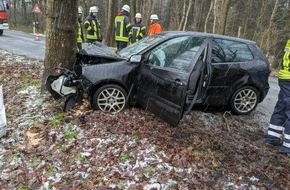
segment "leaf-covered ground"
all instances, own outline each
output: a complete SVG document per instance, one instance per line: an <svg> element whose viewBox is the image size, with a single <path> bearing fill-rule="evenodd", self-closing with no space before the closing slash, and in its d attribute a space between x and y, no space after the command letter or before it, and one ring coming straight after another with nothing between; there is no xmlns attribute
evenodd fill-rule
<svg viewBox="0 0 290 190"><path fill-rule="evenodd" d="M5 104L8 123L6 136L0 139L0 189L34 190L39 189L116 189L201 189L290 189L290 159L278 153L278 147L269 147L265 145L264 138L267 122L259 119L256 112L246 116L234 116L227 112L214 110L210 111L196 110L189 115L185 116L178 127L173 128L153 115L139 108L131 108L116 114L104 113L99 111L91 110L89 104L85 101L75 109L65 113L61 112L63 100L56 101L48 94L40 94L40 88L43 63L37 60L31 60L2 51L0 51L0 82L3 86Z"/></svg>

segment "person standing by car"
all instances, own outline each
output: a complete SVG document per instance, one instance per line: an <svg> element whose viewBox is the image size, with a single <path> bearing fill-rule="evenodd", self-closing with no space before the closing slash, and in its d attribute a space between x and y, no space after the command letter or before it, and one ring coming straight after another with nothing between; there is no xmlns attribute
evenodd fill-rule
<svg viewBox="0 0 290 190"><path fill-rule="evenodd" d="M290 39L288 39L285 49L285 53L284 55L282 64L278 74L278 79L280 90L278 97L278 100L274 109L274 111L271 117L270 123L268 129L266 137L266 143L270 145L280 145L280 151L282 154L286 154L290 157ZM283 132L284 130L284 138L282 141Z"/></svg>
<svg viewBox="0 0 290 190"><path fill-rule="evenodd" d="M151 22L149 30L147 34L149 36L162 32L162 27L160 23L159 24L159 19L157 15L156 14L152 14L150 17L150 24Z"/></svg>
<svg viewBox="0 0 290 190"><path fill-rule="evenodd" d="M143 22L142 21L142 17L141 13L136 13L135 18L135 22L132 26L132 28L129 34L130 44L132 44L138 41L143 38L146 34L146 28Z"/></svg>
<svg viewBox="0 0 290 190"><path fill-rule="evenodd" d="M121 10L115 18L115 39L118 51L119 50L120 50L126 47L127 47L129 40L129 33L132 27L132 26L129 19L130 8L128 5L124 5Z"/></svg>
<svg viewBox="0 0 290 190"><path fill-rule="evenodd" d="M94 42L97 41L101 42L102 40L101 27L100 23L97 18L98 9L100 9L96 6L91 6L89 12L90 13L89 15L86 19L85 24L84 22L84 27L87 31L86 39L89 44Z"/></svg>
<svg viewBox="0 0 290 190"><path fill-rule="evenodd" d="M79 52L82 48L82 44L84 41L83 31L82 26L82 15L83 11L81 6L79 6L78 9L78 23L77 38L77 52Z"/></svg>

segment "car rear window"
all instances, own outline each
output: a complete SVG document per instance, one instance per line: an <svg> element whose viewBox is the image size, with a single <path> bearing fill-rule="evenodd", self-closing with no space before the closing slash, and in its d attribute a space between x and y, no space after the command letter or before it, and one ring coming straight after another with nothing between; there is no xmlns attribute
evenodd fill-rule
<svg viewBox="0 0 290 190"><path fill-rule="evenodd" d="M229 40L219 39L215 39L213 40L212 57L212 63L216 63L233 62L244 62L253 60L253 55L247 44L241 42Z"/></svg>

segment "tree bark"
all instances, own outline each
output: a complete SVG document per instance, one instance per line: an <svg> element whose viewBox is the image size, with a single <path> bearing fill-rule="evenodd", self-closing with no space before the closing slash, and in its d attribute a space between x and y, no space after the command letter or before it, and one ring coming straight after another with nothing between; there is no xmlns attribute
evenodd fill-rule
<svg viewBox="0 0 290 190"><path fill-rule="evenodd" d="M214 0L211 0L211 2L209 10L207 13L207 14L204 25L204 32L207 32L207 27L210 15L212 11L214 4Z"/></svg>
<svg viewBox="0 0 290 190"><path fill-rule="evenodd" d="M275 4L273 10L269 21L269 25L267 37L266 55L269 56L270 54L271 44L270 46L271 42L270 44L271 38L270 40L271 36L271 35L273 31L271 30L274 30L273 26L274 22L274 18L276 14L279 2L279 0L275 0Z"/></svg>
<svg viewBox="0 0 290 190"><path fill-rule="evenodd" d="M114 1L116 0L109 0L108 13L107 19L108 23L106 26L106 33L105 37L103 41L103 43L109 46L115 46L115 37L114 39L115 33L114 26L114 22L115 16L118 14L115 11L117 7L118 7L116 2Z"/></svg>
<svg viewBox="0 0 290 190"><path fill-rule="evenodd" d="M187 10L184 22L183 29L181 30L185 31L186 29L188 18L189 13L193 3L193 0L189 0L189 4Z"/></svg>
<svg viewBox="0 0 290 190"><path fill-rule="evenodd" d="M179 24L178 30L179 30L180 32L181 28L183 28L184 20L185 20L186 12L187 0L183 0L183 3L182 16L181 20Z"/></svg>
<svg viewBox="0 0 290 190"><path fill-rule="evenodd" d="M47 77L52 71L53 67L60 67L71 68L75 62L76 45L77 29L77 12L78 0L62 1L64 0L47 0L46 15L46 44L45 55L44 68L43 81L42 92L44 89L44 84Z"/></svg>
<svg viewBox="0 0 290 190"><path fill-rule="evenodd" d="M231 0L223 0L222 3L220 18L219 30L219 34L220 34L224 35L225 33L227 20L228 12L230 1Z"/></svg>

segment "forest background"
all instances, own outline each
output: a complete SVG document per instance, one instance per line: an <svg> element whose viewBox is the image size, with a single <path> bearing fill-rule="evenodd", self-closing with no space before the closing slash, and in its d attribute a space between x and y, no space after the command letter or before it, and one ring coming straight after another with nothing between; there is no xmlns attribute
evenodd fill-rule
<svg viewBox="0 0 290 190"><path fill-rule="evenodd" d="M73 0L84 8L83 21L88 14L90 6L98 6L99 10L98 17L101 23L104 37L103 43L110 46L115 46L114 37L114 19L124 4L128 4L131 8L130 16L133 23L134 21L134 15L138 12L142 13L143 21L148 29L149 27L149 18L151 14L157 14L163 27L163 30L173 30L194 31L221 34L253 40L260 46L270 61L272 68L277 68L282 58L286 41L290 38L290 0L195 0L97 0ZM10 7L9 12L10 28L27 32L32 32L33 28L33 23L37 23L36 25L38 32L46 34L46 18L47 0L9 0ZM43 14L33 14L32 10L35 4L38 4ZM69 15L62 15L65 17L75 16L77 12L72 10Z"/></svg>

